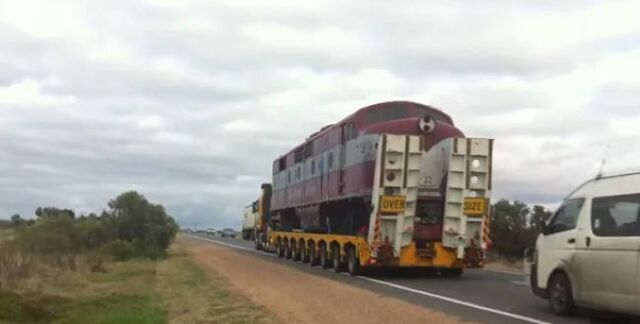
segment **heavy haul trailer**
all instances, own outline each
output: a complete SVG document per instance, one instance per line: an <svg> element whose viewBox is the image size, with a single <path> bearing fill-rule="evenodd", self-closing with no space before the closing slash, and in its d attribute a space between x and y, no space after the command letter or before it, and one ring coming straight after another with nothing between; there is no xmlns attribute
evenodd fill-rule
<svg viewBox="0 0 640 324"><path fill-rule="evenodd" d="M461 275L463 267L482 267L484 262L485 224L491 188L491 166L492 140L467 138L453 126L451 119L443 113L430 107L408 102L394 102L365 107L336 126L330 126L313 135L301 146L305 151L297 155L299 148L274 162L274 185L264 184L258 204L259 219L256 228L256 247L276 252L279 256L292 258L340 271L345 268L354 275L363 267L416 267L437 268L447 275ZM317 145L324 135L328 138L327 145ZM332 144L332 128L337 130ZM404 107L406 115L398 113Z"/></svg>

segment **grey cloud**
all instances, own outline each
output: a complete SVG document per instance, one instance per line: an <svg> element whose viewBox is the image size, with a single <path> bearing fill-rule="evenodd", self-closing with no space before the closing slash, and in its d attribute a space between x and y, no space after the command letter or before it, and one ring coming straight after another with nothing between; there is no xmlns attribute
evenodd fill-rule
<svg viewBox="0 0 640 324"><path fill-rule="evenodd" d="M137 190L163 205L185 226L239 226L241 208L256 197L260 182L269 181L272 161L325 125L337 121L356 109L378 101L407 98L444 108L468 136L496 137L496 196L552 204L577 182L580 174L590 175L595 155L584 154L594 137L593 128L610 133L610 124L632 109L634 101L614 100L610 97L632 99L636 85L607 85L592 95L593 101L581 109L564 109L543 85L548 79L573 73L575 66L628 48L615 45L617 36L595 48L588 42L582 45L596 53L582 53L573 47L540 51L509 29L514 18L531 9L543 14L547 7L523 5L506 9L493 3L459 5L440 2L407 6L369 2L365 13L361 5L325 2L302 6L292 4L248 5L237 2L156 4L145 1L132 1L125 4L80 2L83 34L53 37L34 35L0 18L0 99L5 90L27 81L37 85L37 92L0 106L0 218L18 212L28 217L39 205L54 205L84 211L98 211L121 191ZM587 10L591 6L574 3L561 9ZM38 95L54 98L45 104L36 100Z"/></svg>

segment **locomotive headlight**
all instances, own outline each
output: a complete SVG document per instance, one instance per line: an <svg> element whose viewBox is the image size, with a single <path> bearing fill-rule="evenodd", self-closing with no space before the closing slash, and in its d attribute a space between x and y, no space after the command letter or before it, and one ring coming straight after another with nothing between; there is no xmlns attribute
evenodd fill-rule
<svg viewBox="0 0 640 324"><path fill-rule="evenodd" d="M395 174L392 172L388 172L386 176L387 181L391 182L395 180Z"/></svg>
<svg viewBox="0 0 640 324"><path fill-rule="evenodd" d="M435 128L436 124L435 120L430 116L429 115L425 115L424 117L420 119L419 124L419 126L420 130L427 134L431 133Z"/></svg>

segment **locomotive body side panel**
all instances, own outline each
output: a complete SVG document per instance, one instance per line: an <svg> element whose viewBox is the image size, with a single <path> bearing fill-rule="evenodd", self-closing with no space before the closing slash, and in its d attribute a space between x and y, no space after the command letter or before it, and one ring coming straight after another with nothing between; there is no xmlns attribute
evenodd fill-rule
<svg viewBox="0 0 640 324"><path fill-rule="evenodd" d="M353 212L351 204L355 201L363 208L370 205L377 146L376 142L379 134L384 133L402 135L417 135L425 137L423 149L427 150L445 138L465 136L454 125L447 115L430 107L410 102L391 102L378 104L363 108L336 124L326 127L309 137L306 141L275 161L273 168L273 176L274 190L272 200L272 212L278 217L294 219L288 227L305 229L305 224L313 223L316 231L326 223L323 213L341 217ZM419 121L426 115L433 116L435 128L428 136L419 126Z"/></svg>

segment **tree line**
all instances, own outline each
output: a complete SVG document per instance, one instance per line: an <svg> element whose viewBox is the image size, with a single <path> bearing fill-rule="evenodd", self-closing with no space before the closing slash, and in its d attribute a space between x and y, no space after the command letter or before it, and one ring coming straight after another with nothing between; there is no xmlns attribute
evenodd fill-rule
<svg viewBox="0 0 640 324"><path fill-rule="evenodd" d="M124 260L134 256L146 257L154 259L166 256L168 247L178 231L178 226L173 218L167 214L163 206L149 202L144 196L134 191L130 191L121 194L108 202L108 209L104 210L99 214L76 215L73 210L54 207L38 207L35 211L36 219L24 220L18 215L14 215L11 219L12 223L16 229L13 240L14 246L24 252L40 255L52 255L67 256L88 251L100 251L117 259Z"/></svg>
<svg viewBox="0 0 640 324"><path fill-rule="evenodd" d="M11 217L12 224L17 227L16 240L23 242L22 247L32 252L47 253L65 253L70 254L85 250L100 249L120 260L135 256L140 256L152 258L164 257L169 246L178 231L178 227L174 219L167 214L163 206L151 203L142 195L134 191L124 193L109 201L107 210L103 210L99 215L93 214L76 216L72 210L53 207L40 207L35 210L36 219L24 220L18 214ZM533 247L539 232L540 224L548 219L552 213L540 205L529 206L521 201L511 201L502 199L491 205L490 237L492 242L490 251L503 257L515 259L522 257L525 249Z"/></svg>
<svg viewBox="0 0 640 324"><path fill-rule="evenodd" d="M490 249L491 252L510 259L522 258L525 249L534 247L536 239L543 223L551 217L552 212L539 205L535 205L531 208L525 203L521 201L511 201L503 199L495 203L491 207L491 212L490 235L492 243Z"/></svg>

